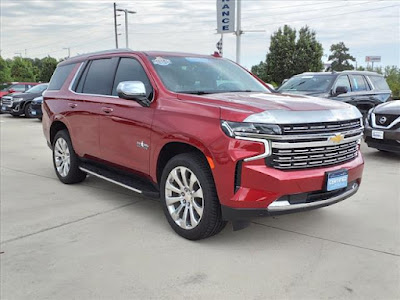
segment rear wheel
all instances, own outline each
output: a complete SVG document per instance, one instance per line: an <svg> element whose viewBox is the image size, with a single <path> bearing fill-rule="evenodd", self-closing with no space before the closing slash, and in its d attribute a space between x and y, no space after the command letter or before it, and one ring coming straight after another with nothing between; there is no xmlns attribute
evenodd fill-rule
<svg viewBox="0 0 400 300"><path fill-rule="evenodd" d="M83 181L86 177L86 173L82 172L79 168L79 159L74 150L72 146L71 140L67 130L60 130L56 135L54 139L53 148L53 162L56 173L58 177L63 183L68 184L77 183Z"/></svg>
<svg viewBox="0 0 400 300"><path fill-rule="evenodd" d="M161 180L161 197L164 208L164 212L169 223L176 233L185 238L191 240L197 240L209 237L218 233L225 227L226 223L222 218L221 209L217 195L211 171L201 155L194 153L186 153L175 156L168 162L163 172Z"/></svg>

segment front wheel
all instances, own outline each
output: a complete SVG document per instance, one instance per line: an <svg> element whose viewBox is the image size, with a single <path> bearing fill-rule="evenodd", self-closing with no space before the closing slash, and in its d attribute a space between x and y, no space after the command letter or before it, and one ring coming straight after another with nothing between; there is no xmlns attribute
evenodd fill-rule
<svg viewBox="0 0 400 300"><path fill-rule="evenodd" d="M169 223L176 233L185 238L191 240L197 240L207 238L220 232L225 227L226 222L222 220L221 209L217 195L211 171L206 161L201 155L194 153L185 153L173 157L167 164L163 172L161 179L161 197L164 208L164 212Z"/></svg>
<svg viewBox="0 0 400 300"><path fill-rule="evenodd" d="M53 162L54 166L57 176L62 183L68 184L77 183L83 181L86 177L86 173L82 172L79 168L79 159L74 150L72 146L71 140L67 130L60 130L55 136L53 146Z"/></svg>
<svg viewBox="0 0 400 300"><path fill-rule="evenodd" d="M27 103L24 109L24 114L25 118L33 118L37 116L33 115L33 111L31 102Z"/></svg>

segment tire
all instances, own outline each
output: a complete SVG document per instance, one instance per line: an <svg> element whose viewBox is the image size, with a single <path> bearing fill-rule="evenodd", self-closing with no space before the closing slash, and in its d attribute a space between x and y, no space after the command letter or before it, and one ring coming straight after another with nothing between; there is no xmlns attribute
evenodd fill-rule
<svg viewBox="0 0 400 300"><path fill-rule="evenodd" d="M31 102L30 102L26 104L24 110L24 114L25 118L32 118L37 117L33 115L32 112L32 106Z"/></svg>
<svg viewBox="0 0 400 300"><path fill-rule="evenodd" d="M211 171L207 163L201 154L194 153L185 153L173 157L167 164L162 173L160 190L162 203L165 215L170 225L177 234L189 240L198 240L210 237L220 232L225 226L227 222L223 221L222 216L221 209ZM186 176L186 182L184 179L183 173Z"/></svg>
<svg viewBox="0 0 400 300"><path fill-rule="evenodd" d="M86 173L82 172L79 168L79 159L74 150L72 146L71 140L67 130L62 130L57 132L54 139L53 145L53 163L56 174L60 181L66 184L70 184L82 182L86 177ZM68 161L69 163L69 169L68 166Z"/></svg>

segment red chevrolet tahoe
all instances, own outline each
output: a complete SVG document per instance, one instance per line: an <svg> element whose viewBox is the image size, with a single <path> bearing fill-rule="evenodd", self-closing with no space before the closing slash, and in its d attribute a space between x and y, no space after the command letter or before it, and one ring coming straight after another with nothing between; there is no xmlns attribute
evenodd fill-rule
<svg viewBox="0 0 400 300"><path fill-rule="evenodd" d="M355 194L361 182L363 161L359 148L363 130L362 116L354 106L338 102L310 97L281 94L270 91L265 84L237 64L219 57L165 52L134 52L130 50L114 50L74 57L59 64L44 95L43 110L43 130L49 145L53 152L53 162L57 176L64 184L82 182L88 174L102 178L146 196L160 198L169 224L181 236L194 240L205 238L220 232L229 220L235 229L243 228L254 217L294 212L331 205Z"/></svg>

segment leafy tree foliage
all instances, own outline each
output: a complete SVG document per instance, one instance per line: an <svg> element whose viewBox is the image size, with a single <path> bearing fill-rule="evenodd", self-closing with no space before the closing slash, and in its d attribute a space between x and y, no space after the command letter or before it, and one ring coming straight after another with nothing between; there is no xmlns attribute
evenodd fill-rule
<svg viewBox="0 0 400 300"><path fill-rule="evenodd" d="M298 39L296 30L287 25L279 29L271 37L271 41L269 51L266 57L266 61L252 67L252 72L265 81L275 84L280 84L284 79L289 78L296 74L309 71L321 71L323 67L321 59L323 54L323 49L321 44L317 41L315 31L310 30L308 26L302 27L299 32Z"/></svg>
<svg viewBox="0 0 400 300"><path fill-rule="evenodd" d="M336 71L353 70L354 68L352 64L348 61L354 61L356 60L353 56L348 53L349 49L350 48L347 48L343 42L339 42L339 43L331 45L330 50L333 53L329 56L328 60L332 61L331 68L332 71Z"/></svg>
<svg viewBox="0 0 400 300"><path fill-rule="evenodd" d="M33 70L33 66L31 62L31 61L19 57L15 57L13 63L11 67L11 76L14 81L35 81L35 76Z"/></svg>
<svg viewBox="0 0 400 300"><path fill-rule="evenodd" d="M37 58L33 59L29 58L14 57L13 59L8 59L4 60L1 56L0 59L0 84L3 83L15 81L28 81L45 82L49 82L50 79L59 61L56 59L49 56L42 59Z"/></svg>

